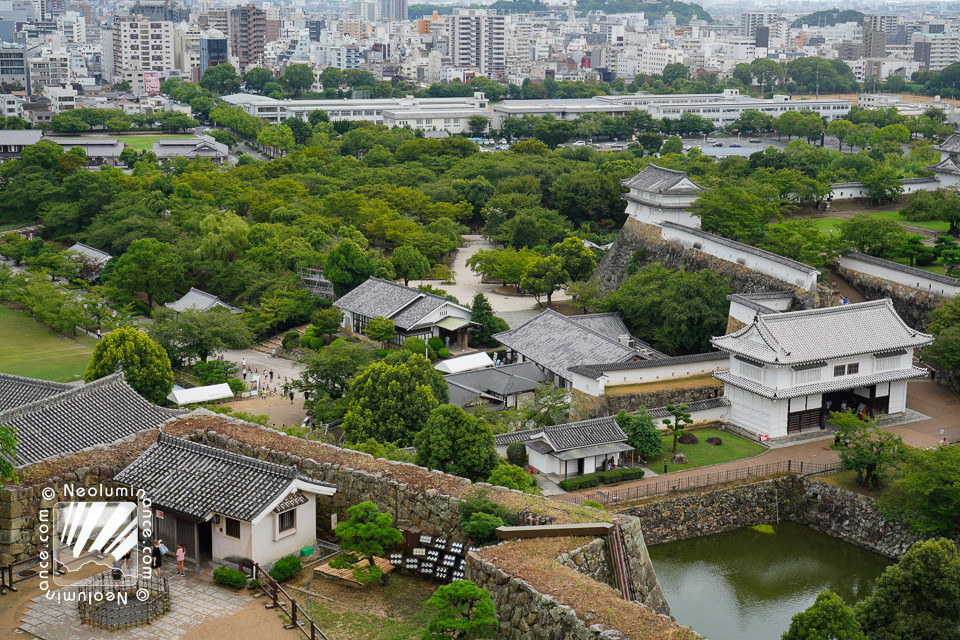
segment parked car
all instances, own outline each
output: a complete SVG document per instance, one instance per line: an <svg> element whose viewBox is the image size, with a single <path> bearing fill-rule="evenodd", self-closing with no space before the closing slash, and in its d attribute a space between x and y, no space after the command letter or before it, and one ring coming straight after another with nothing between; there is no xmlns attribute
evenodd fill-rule
<svg viewBox="0 0 960 640"><path fill-rule="evenodd" d="M717 141L715 138L706 137L705 140L706 143L713 143Z"/></svg>
<svg viewBox="0 0 960 640"><path fill-rule="evenodd" d="M736 143L735 143L728 145L731 147L741 147L741 145Z"/></svg>
<svg viewBox="0 0 960 640"><path fill-rule="evenodd" d="M716 143L712 144L712 147L722 147L724 146L722 142L714 142Z"/></svg>
<svg viewBox="0 0 960 640"><path fill-rule="evenodd" d="M754 144L762 144L764 140L757 138L752 138L748 140L749 143Z"/></svg>

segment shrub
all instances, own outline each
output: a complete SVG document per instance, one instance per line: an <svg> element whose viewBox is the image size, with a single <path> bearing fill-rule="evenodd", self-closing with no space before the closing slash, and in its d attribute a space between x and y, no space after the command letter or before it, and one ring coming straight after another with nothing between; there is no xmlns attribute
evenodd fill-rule
<svg viewBox="0 0 960 640"><path fill-rule="evenodd" d="M288 555L276 561L273 568L268 571L269 575L278 581L282 581L300 572L302 568L302 559L293 555Z"/></svg>
<svg viewBox="0 0 960 640"><path fill-rule="evenodd" d="M600 503L596 501L592 500L586 500L582 505L582 506L594 508L602 511L606 511L606 507Z"/></svg>
<svg viewBox="0 0 960 640"><path fill-rule="evenodd" d="M385 358L389 353L389 350L385 349L376 349L375 352L376 356L381 359Z"/></svg>
<svg viewBox="0 0 960 640"><path fill-rule="evenodd" d="M432 349L429 349L428 354L429 354L429 358L431 361L435 360L439 357L438 356L436 351Z"/></svg>
<svg viewBox="0 0 960 640"><path fill-rule="evenodd" d="M403 348L404 350L423 355L426 351L427 344L423 339L415 337L409 337L403 343Z"/></svg>
<svg viewBox="0 0 960 640"><path fill-rule="evenodd" d="M245 389L245 383L241 379L233 377L235 378L229 378L227 381L232 393L236 396L241 394Z"/></svg>
<svg viewBox="0 0 960 640"><path fill-rule="evenodd" d="M481 512L475 512L470 517L469 521L462 527L465 535L470 539L479 544L485 544L493 541L497 538L495 531L497 527L504 526L504 521L499 517L489 514Z"/></svg>
<svg viewBox="0 0 960 640"><path fill-rule="evenodd" d="M289 349L293 348L300 343L300 336L299 332L295 331L288 331L284 336L282 340L282 345L284 349Z"/></svg>
<svg viewBox="0 0 960 640"><path fill-rule="evenodd" d="M258 588L262 585L258 579L252 579L248 581L248 586L252 588Z"/></svg>
<svg viewBox="0 0 960 640"><path fill-rule="evenodd" d="M502 464L495 468L487 480L490 484L504 487L520 491L527 491L531 486L531 475L523 468L519 466L507 464Z"/></svg>
<svg viewBox="0 0 960 640"><path fill-rule="evenodd" d="M317 337L313 337L309 339L309 347L314 350L317 351L323 346L323 342L322 338Z"/></svg>
<svg viewBox="0 0 960 640"><path fill-rule="evenodd" d="M438 351L444 347L444 342L438 337L431 337L428 342L429 347L433 350Z"/></svg>
<svg viewBox="0 0 960 640"><path fill-rule="evenodd" d="M507 448L507 458L510 463L517 466L525 466L527 462L526 446L521 442L511 442Z"/></svg>
<svg viewBox="0 0 960 640"><path fill-rule="evenodd" d="M306 333L300 337L299 341L301 347L305 348L309 348L310 340L314 338Z"/></svg>
<svg viewBox="0 0 960 640"><path fill-rule="evenodd" d="M440 348L437 352L438 356L441 358L449 358L451 354L449 350L445 348Z"/></svg>
<svg viewBox="0 0 960 640"><path fill-rule="evenodd" d="M460 508L460 523L462 528L468 522L474 513L484 513L498 517L507 525L513 524L515 517L513 512L506 506L490 500L487 496L488 492L484 490L479 490L467 496Z"/></svg>
<svg viewBox="0 0 960 640"><path fill-rule="evenodd" d="M239 570L224 566L221 566L214 570L213 577L216 583L232 586L238 589L244 587L247 583L247 578L245 574Z"/></svg>
<svg viewBox="0 0 960 640"><path fill-rule="evenodd" d="M637 468L624 468L601 472L596 474L601 484L613 484L630 480L642 478L644 474L643 469Z"/></svg>
<svg viewBox="0 0 960 640"><path fill-rule="evenodd" d="M600 482L598 477L594 474L589 475L580 476L564 480L559 483L560 487L566 491L575 491L581 489L599 486Z"/></svg>

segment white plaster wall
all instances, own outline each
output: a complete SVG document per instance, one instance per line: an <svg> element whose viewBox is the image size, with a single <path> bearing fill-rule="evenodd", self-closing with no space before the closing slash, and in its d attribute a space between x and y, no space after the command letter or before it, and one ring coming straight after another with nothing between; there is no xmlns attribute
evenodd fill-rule
<svg viewBox="0 0 960 640"><path fill-rule="evenodd" d="M839 263L842 267L888 281L951 298L956 297L960 291L960 281L955 285L948 284L930 279L923 276L905 273L896 269L862 261L848 255L844 255L839 258Z"/></svg>
<svg viewBox="0 0 960 640"><path fill-rule="evenodd" d="M775 412L774 401L730 385L725 385L725 395L731 403L728 414L728 418L731 423L759 435L768 435L773 436L772 429L776 417Z"/></svg>
<svg viewBox="0 0 960 640"><path fill-rule="evenodd" d="M252 523L240 521L240 539L229 537L225 534L226 516L220 515L220 524L212 524L212 557L216 560L239 557L252 558L253 543Z"/></svg>
<svg viewBox="0 0 960 640"><path fill-rule="evenodd" d="M695 228L700 228L700 219L692 214L688 209L662 209L638 202L627 200L626 214L635 219L645 223L657 225L664 221L672 222ZM659 196L663 202L680 199L676 197ZM689 198L685 198L682 203L688 206L693 201ZM643 194L634 192L639 197L649 198Z"/></svg>
<svg viewBox="0 0 960 640"><path fill-rule="evenodd" d="M729 316L747 325L751 324L754 320L758 312L754 309L734 300L730 301Z"/></svg>
<svg viewBox="0 0 960 640"><path fill-rule="evenodd" d="M290 554L299 554L300 549L314 545L316 541L316 498L310 495L308 502L296 508L296 525L293 532L279 532L279 516L271 512L253 527L252 535L253 545L251 559L261 564L269 563Z"/></svg>
<svg viewBox="0 0 960 640"><path fill-rule="evenodd" d="M532 466L537 470L547 474L552 473L561 474L560 461L546 454L542 454L528 447L527 446L528 464Z"/></svg>
<svg viewBox="0 0 960 640"><path fill-rule="evenodd" d="M888 410L890 414L895 414L904 412L906 408L907 381L890 382L889 393L889 408Z"/></svg>
<svg viewBox="0 0 960 640"><path fill-rule="evenodd" d="M608 371L598 380L572 373L574 388L591 395L604 395L606 387L620 385L639 384L711 374L717 371L729 368L730 358L725 354L718 354L716 359L698 362L666 364L662 366L656 366L633 369Z"/></svg>

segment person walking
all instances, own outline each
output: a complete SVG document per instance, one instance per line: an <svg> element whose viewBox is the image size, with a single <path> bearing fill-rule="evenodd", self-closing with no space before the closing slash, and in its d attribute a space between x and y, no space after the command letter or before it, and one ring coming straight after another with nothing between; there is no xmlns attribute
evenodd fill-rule
<svg viewBox="0 0 960 640"><path fill-rule="evenodd" d="M246 360L244 356L242 359L242 365L243 369L246 369Z"/></svg>
<svg viewBox="0 0 960 640"><path fill-rule="evenodd" d="M942 370L938 370L936 376L936 382L938 385L941 384L942 378Z"/></svg>
<svg viewBox="0 0 960 640"><path fill-rule="evenodd" d="M162 566L162 554L161 546L162 540L158 539L155 539L151 550L152 560L152 572L155 577L160 577L160 570Z"/></svg>
<svg viewBox="0 0 960 640"><path fill-rule="evenodd" d="M180 542L176 551L177 569L177 575L184 576L185 574L184 570L185 550L184 546L182 542Z"/></svg>
<svg viewBox="0 0 960 640"><path fill-rule="evenodd" d="M289 393L290 403L293 404L295 392L292 390Z"/></svg>

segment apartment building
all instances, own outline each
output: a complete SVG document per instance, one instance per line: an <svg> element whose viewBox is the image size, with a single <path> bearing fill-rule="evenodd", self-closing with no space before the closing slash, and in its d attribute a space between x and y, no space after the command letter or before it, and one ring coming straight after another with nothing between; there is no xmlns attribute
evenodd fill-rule
<svg viewBox="0 0 960 640"><path fill-rule="evenodd" d="M155 71L162 74L176 68L174 53L174 23L167 21L159 21L149 20L142 16L115 16L113 23L113 78L122 77L126 71Z"/></svg>
<svg viewBox="0 0 960 640"><path fill-rule="evenodd" d="M70 55L62 51L52 51L48 49L43 49L30 56L30 67L29 72L34 92L46 86L57 86L68 83L70 76Z"/></svg>
<svg viewBox="0 0 960 640"><path fill-rule="evenodd" d="M19 83L25 88L27 95L31 94L30 66L26 48L12 43L2 42L0 46L0 82L7 84Z"/></svg>
<svg viewBox="0 0 960 640"><path fill-rule="evenodd" d="M198 76L202 77L203 73L210 67L228 62L228 37L218 30L214 29L209 29L201 33L199 40L199 53Z"/></svg>
<svg viewBox="0 0 960 640"><path fill-rule="evenodd" d="M450 56L454 66L479 67L481 75L489 76L492 72L503 71L505 67L506 53L506 16L498 15L494 10L457 8L449 19L449 30Z"/></svg>
<svg viewBox="0 0 960 640"><path fill-rule="evenodd" d="M914 43L913 60L919 63L924 70L939 71L953 63L960 61L960 35L930 34L928 35L918 36Z"/></svg>
<svg viewBox="0 0 960 640"><path fill-rule="evenodd" d="M769 25L775 23L779 18L779 14L771 12L743 12L740 16L740 27L741 35L747 38L754 39L756 38L758 27Z"/></svg>
<svg viewBox="0 0 960 640"><path fill-rule="evenodd" d="M407 0L380 0L380 18L384 20L408 20L408 4Z"/></svg>
<svg viewBox="0 0 960 640"><path fill-rule="evenodd" d="M266 13L252 4L231 9L229 13L229 33L232 50L232 55L237 61L237 70L241 75L251 68L262 65L266 44L267 24Z"/></svg>

